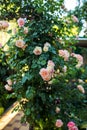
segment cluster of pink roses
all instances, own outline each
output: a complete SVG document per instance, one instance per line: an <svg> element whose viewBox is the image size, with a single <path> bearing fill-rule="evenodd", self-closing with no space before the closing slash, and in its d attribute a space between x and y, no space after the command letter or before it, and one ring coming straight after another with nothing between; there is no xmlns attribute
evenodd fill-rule
<svg viewBox="0 0 87 130"><path fill-rule="evenodd" d="M3 29L7 29L9 26L8 22L6 21L0 21L0 30Z"/></svg>
<svg viewBox="0 0 87 130"><path fill-rule="evenodd" d="M40 55L42 52L42 48L38 46L37 45L33 51L34 54L36 55ZM46 52L47 52L50 46L51 48L51 45L47 42L44 44L43 51Z"/></svg>
<svg viewBox="0 0 87 130"><path fill-rule="evenodd" d="M55 65L53 61L49 60L47 66L47 68L42 68L39 73L41 76L43 80L48 81L52 78L54 71L54 67Z"/></svg>
<svg viewBox="0 0 87 130"><path fill-rule="evenodd" d="M78 68L83 65L83 57L79 54L72 53L71 56L72 56L76 58L78 63L77 62L76 68Z"/></svg>
<svg viewBox="0 0 87 130"><path fill-rule="evenodd" d="M64 61L67 61L70 55L68 51L66 50L59 50L59 56L64 58Z"/></svg>
<svg viewBox="0 0 87 130"><path fill-rule="evenodd" d="M67 125L68 129L69 130L78 130L78 128L74 122L70 121L70 123L69 121Z"/></svg>
<svg viewBox="0 0 87 130"><path fill-rule="evenodd" d="M77 62L78 62L76 66L76 68L80 68L83 64L83 57L79 54L71 53L71 56L76 58ZM58 53L59 51L59 56L64 58L64 61L68 61L70 54L67 50L59 50Z"/></svg>
<svg viewBox="0 0 87 130"><path fill-rule="evenodd" d="M78 128L74 122L70 121L70 123L69 121L67 125L68 129L69 130L78 130ZM58 129L59 128L63 126L63 123L61 119L57 119L55 125Z"/></svg>
<svg viewBox="0 0 87 130"><path fill-rule="evenodd" d="M25 27L24 26L25 24L25 19L21 18L20 17L17 21L19 27L24 27L24 28L24 34L28 34L28 27Z"/></svg>

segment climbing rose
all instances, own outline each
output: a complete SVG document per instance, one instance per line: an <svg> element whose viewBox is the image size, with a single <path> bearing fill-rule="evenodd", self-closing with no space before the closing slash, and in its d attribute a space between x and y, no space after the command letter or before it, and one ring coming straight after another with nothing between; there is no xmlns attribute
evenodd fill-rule
<svg viewBox="0 0 87 130"><path fill-rule="evenodd" d="M64 58L65 61L67 61L70 55L68 51L66 50L59 50L59 56Z"/></svg>
<svg viewBox="0 0 87 130"><path fill-rule="evenodd" d="M84 95L85 91L82 85L78 85L77 87L79 90L80 91L81 91Z"/></svg>
<svg viewBox="0 0 87 130"><path fill-rule="evenodd" d="M9 27L9 25L7 21L3 21L2 24L2 28L5 29Z"/></svg>
<svg viewBox="0 0 87 130"><path fill-rule="evenodd" d="M69 121L71 122L68 122L67 127L70 128L76 125L75 124L73 121Z"/></svg>
<svg viewBox="0 0 87 130"><path fill-rule="evenodd" d="M11 87L7 84L4 86L6 90L11 91L12 89L12 87Z"/></svg>
<svg viewBox="0 0 87 130"><path fill-rule="evenodd" d="M51 66L54 67L55 65L53 61L51 60L49 60L47 66Z"/></svg>
<svg viewBox="0 0 87 130"><path fill-rule="evenodd" d="M78 63L77 62L76 68L78 68L83 65L83 57L79 54L71 53L71 57L72 56L76 58Z"/></svg>
<svg viewBox="0 0 87 130"><path fill-rule="evenodd" d="M36 55L40 55L42 52L42 48L38 46L37 45L33 51L34 54Z"/></svg>
<svg viewBox="0 0 87 130"><path fill-rule="evenodd" d="M25 23L25 20L22 18L20 18L17 20L19 27L23 27Z"/></svg>
<svg viewBox="0 0 87 130"><path fill-rule="evenodd" d="M10 79L7 80L8 85L12 86L10 85L12 85L12 80Z"/></svg>
<svg viewBox="0 0 87 130"><path fill-rule="evenodd" d="M51 48L51 45L47 42L44 44L43 51L46 52L47 52L50 46Z"/></svg>
<svg viewBox="0 0 87 130"><path fill-rule="evenodd" d="M63 126L63 124L62 120L58 119L55 124L55 126L59 128Z"/></svg>
<svg viewBox="0 0 87 130"><path fill-rule="evenodd" d="M69 128L69 130L78 130L78 127L76 126L72 126L74 127Z"/></svg>
<svg viewBox="0 0 87 130"><path fill-rule="evenodd" d="M56 113L59 113L60 112L60 108L58 107L56 107L56 111L55 109Z"/></svg>
<svg viewBox="0 0 87 130"><path fill-rule="evenodd" d="M49 69L43 68L42 68L39 73L43 79L43 80L48 81L51 79L51 75L48 70Z"/></svg>
<svg viewBox="0 0 87 130"><path fill-rule="evenodd" d="M26 27L24 27L24 34L28 34L28 28Z"/></svg>
<svg viewBox="0 0 87 130"><path fill-rule="evenodd" d="M25 42L24 41L20 39L21 40L17 40L15 45L19 48L23 48L25 44Z"/></svg>

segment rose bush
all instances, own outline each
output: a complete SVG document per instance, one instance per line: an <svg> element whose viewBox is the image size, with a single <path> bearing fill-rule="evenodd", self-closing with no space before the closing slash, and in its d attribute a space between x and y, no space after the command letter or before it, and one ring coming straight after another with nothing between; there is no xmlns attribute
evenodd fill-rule
<svg viewBox="0 0 87 130"><path fill-rule="evenodd" d="M76 36L71 32L71 29L79 24L79 19L77 23L77 20L75 16L73 21L71 16L67 17L66 15L63 15L66 10L63 7L63 1L58 2L54 0L42 1L33 0L28 3L30 10L27 18L20 18L17 20L18 26L16 33L9 39L7 43L9 47L8 51L6 53L8 56L7 62L10 66L10 68L14 70L14 74L10 75L7 79L7 84L9 87L5 86L6 88L10 87L18 101L20 105L19 109L21 109L24 113L22 120L26 122L29 122L33 129L44 130L46 129L51 130L63 129L64 130L78 130L78 126L83 122L84 122L87 117L83 118L80 113L84 111L86 112L87 104L85 103L86 95L85 96L86 91L84 87L84 82L80 82L81 80L81 75L83 71L83 57L79 54L75 54L75 47L74 45ZM71 128L69 122L74 122L75 125ZM11 85L9 85L8 79L10 80ZM25 34L25 28L28 29ZM67 20L69 21L67 24Z"/></svg>

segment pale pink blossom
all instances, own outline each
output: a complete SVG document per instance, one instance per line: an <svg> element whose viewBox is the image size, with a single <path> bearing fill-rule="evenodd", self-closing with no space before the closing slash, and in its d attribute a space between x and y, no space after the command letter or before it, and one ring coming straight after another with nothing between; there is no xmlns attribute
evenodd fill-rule
<svg viewBox="0 0 87 130"><path fill-rule="evenodd" d="M19 48L23 48L25 46L25 42L23 40L19 39L20 40L17 40L15 45Z"/></svg>
<svg viewBox="0 0 87 130"><path fill-rule="evenodd" d="M25 23L25 20L22 18L20 18L17 20L19 27L23 27Z"/></svg>
<svg viewBox="0 0 87 130"><path fill-rule="evenodd" d="M12 87L7 84L4 86L6 90L11 91L12 89Z"/></svg>
<svg viewBox="0 0 87 130"><path fill-rule="evenodd" d="M58 107L56 107L56 111L55 109L56 113L59 113L60 112L60 108Z"/></svg>
<svg viewBox="0 0 87 130"><path fill-rule="evenodd" d="M78 18L74 15L72 15L72 19L73 21L78 23L79 22Z"/></svg>
<svg viewBox="0 0 87 130"><path fill-rule="evenodd" d="M49 60L47 66L51 66L54 67L55 65L53 61L51 60Z"/></svg>
<svg viewBox="0 0 87 130"><path fill-rule="evenodd" d="M50 43L46 42L44 45L44 46L49 47L51 46Z"/></svg>
<svg viewBox="0 0 87 130"><path fill-rule="evenodd" d="M81 79L78 79L78 82L83 84L85 82Z"/></svg>
<svg viewBox="0 0 87 130"><path fill-rule="evenodd" d="M55 126L59 128L63 126L63 123L61 119L58 119L55 124Z"/></svg>
<svg viewBox="0 0 87 130"><path fill-rule="evenodd" d="M28 34L28 27L24 27L24 34Z"/></svg>
<svg viewBox="0 0 87 130"><path fill-rule="evenodd" d="M64 58L65 61L67 61L70 55L68 51L66 50L59 50L59 56Z"/></svg>
<svg viewBox="0 0 87 130"><path fill-rule="evenodd" d="M2 24L2 28L5 29L9 27L9 25L7 21L3 21Z"/></svg>
<svg viewBox="0 0 87 130"><path fill-rule="evenodd" d="M75 57L77 61L77 63L76 68L80 68L83 64L83 57L79 54L72 53L71 56Z"/></svg>
<svg viewBox="0 0 87 130"><path fill-rule="evenodd" d="M75 124L73 121L69 121L71 122L68 122L67 127L69 128L71 128L76 125Z"/></svg>
<svg viewBox="0 0 87 130"><path fill-rule="evenodd" d="M7 80L8 85L12 86L10 85L12 85L12 80L10 79Z"/></svg>
<svg viewBox="0 0 87 130"><path fill-rule="evenodd" d="M79 130L77 126L72 126L74 127L69 128L69 130Z"/></svg>
<svg viewBox="0 0 87 130"><path fill-rule="evenodd" d="M36 55L40 55L42 52L42 48L38 46L37 45L33 51L34 54Z"/></svg>
<svg viewBox="0 0 87 130"><path fill-rule="evenodd" d="M46 42L44 45L43 50L45 52L47 52L49 48L50 47L51 47L50 43Z"/></svg>
<svg viewBox="0 0 87 130"><path fill-rule="evenodd" d="M80 91L81 91L84 95L85 91L82 85L77 85L77 87L79 90Z"/></svg>
<svg viewBox="0 0 87 130"><path fill-rule="evenodd" d="M65 74L67 70L67 66L64 65L63 70L63 71Z"/></svg>
<svg viewBox="0 0 87 130"><path fill-rule="evenodd" d="M48 70L49 69L43 68L42 68L39 73L41 76L43 80L48 81L51 79L51 75Z"/></svg>

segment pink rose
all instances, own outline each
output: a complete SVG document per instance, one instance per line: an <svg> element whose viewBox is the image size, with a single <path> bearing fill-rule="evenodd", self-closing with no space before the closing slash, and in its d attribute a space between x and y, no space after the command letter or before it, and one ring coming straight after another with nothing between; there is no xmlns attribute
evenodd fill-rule
<svg viewBox="0 0 87 130"><path fill-rule="evenodd" d="M34 54L36 55L40 55L42 52L42 48L38 46L37 45L33 51Z"/></svg>
<svg viewBox="0 0 87 130"><path fill-rule="evenodd" d="M82 85L78 85L77 87L79 90L80 91L81 91L84 95L85 91Z"/></svg>
<svg viewBox="0 0 87 130"><path fill-rule="evenodd" d="M49 60L47 66L51 66L54 67L55 65L53 61L51 60Z"/></svg>
<svg viewBox="0 0 87 130"><path fill-rule="evenodd" d="M76 126L72 126L74 127L69 128L69 130L78 130L78 127Z"/></svg>
<svg viewBox="0 0 87 130"><path fill-rule="evenodd" d="M12 87L7 84L4 86L6 90L11 91L12 89Z"/></svg>
<svg viewBox="0 0 87 130"><path fill-rule="evenodd" d="M46 42L44 45L43 50L45 52L47 52L49 48L50 47L51 47L50 43Z"/></svg>
<svg viewBox="0 0 87 130"><path fill-rule="evenodd" d="M79 54L72 53L71 56L75 57L76 58L78 63L77 62L76 68L80 68L83 64L83 57Z"/></svg>
<svg viewBox="0 0 87 130"><path fill-rule="evenodd" d="M75 123L71 121L69 123L68 121L67 127L69 128L73 128L71 127L75 126Z"/></svg>
<svg viewBox="0 0 87 130"><path fill-rule="evenodd" d="M2 21L2 28L5 29L9 27L9 25L7 21Z"/></svg>
<svg viewBox="0 0 87 130"><path fill-rule="evenodd" d="M63 124L62 120L58 119L55 124L55 126L59 128L63 126Z"/></svg>
<svg viewBox="0 0 87 130"><path fill-rule="evenodd" d="M42 68L39 73L43 79L43 80L48 81L51 79L51 76L49 72L46 68Z"/></svg>
<svg viewBox="0 0 87 130"><path fill-rule="evenodd" d="M10 79L7 80L8 85L12 86L10 85L12 85L12 80Z"/></svg>
<svg viewBox="0 0 87 130"><path fill-rule="evenodd" d="M26 27L24 27L24 34L28 34L28 28Z"/></svg>
<svg viewBox="0 0 87 130"><path fill-rule="evenodd" d="M64 58L65 61L67 61L70 55L68 51L66 50L59 50L59 56Z"/></svg>
<svg viewBox="0 0 87 130"><path fill-rule="evenodd" d="M56 107L56 111L55 109L56 113L59 113L60 112L60 108L58 107Z"/></svg>
<svg viewBox="0 0 87 130"><path fill-rule="evenodd" d="M20 39L21 40L17 40L15 45L19 48L22 48L23 49L25 45L25 42L24 41Z"/></svg>
<svg viewBox="0 0 87 130"><path fill-rule="evenodd" d="M17 20L19 27L23 27L25 23L25 20L22 18L20 18Z"/></svg>

